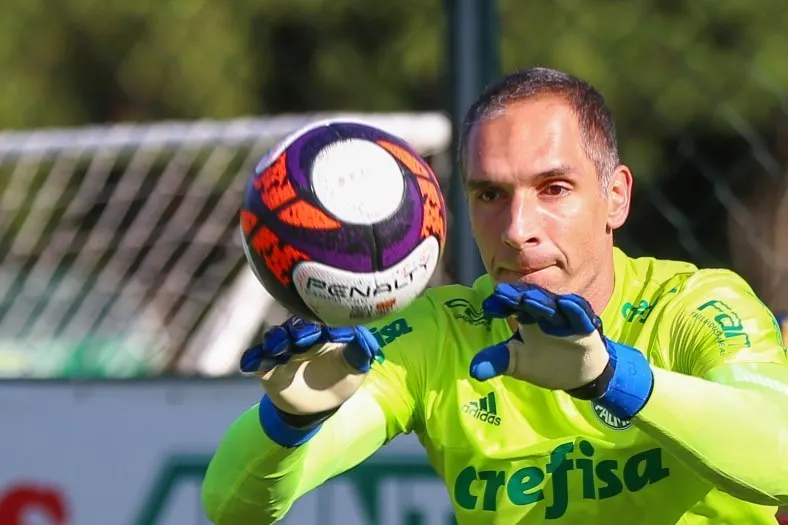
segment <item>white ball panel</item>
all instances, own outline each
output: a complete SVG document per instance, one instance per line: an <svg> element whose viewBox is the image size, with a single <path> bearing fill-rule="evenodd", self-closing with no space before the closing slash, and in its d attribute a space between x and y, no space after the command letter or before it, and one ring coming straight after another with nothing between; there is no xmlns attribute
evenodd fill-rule
<svg viewBox="0 0 788 525"><path fill-rule="evenodd" d="M424 291L439 262L439 245L436 238L428 237L405 258L396 265L384 271L371 273L356 273L338 269L312 261L305 261L298 264L293 271L293 282L303 301L327 325L344 326L364 324L405 307Z"/></svg>
<svg viewBox="0 0 788 525"><path fill-rule="evenodd" d="M348 139L333 143L322 149L315 159L311 173L313 191L323 207L341 221L352 224L373 224L384 220L394 214L401 204L404 197L405 181L399 166L392 156L382 147L370 141L358 139Z"/></svg>

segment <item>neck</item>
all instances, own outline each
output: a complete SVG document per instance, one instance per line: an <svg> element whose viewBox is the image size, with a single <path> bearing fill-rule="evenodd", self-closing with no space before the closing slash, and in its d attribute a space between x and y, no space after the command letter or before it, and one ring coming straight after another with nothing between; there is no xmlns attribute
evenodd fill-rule
<svg viewBox="0 0 788 525"><path fill-rule="evenodd" d="M585 299L589 302L594 312L599 316L608 304L613 294L615 286L615 269L611 256L611 263L604 268L595 276L593 280L586 288L585 292L580 294Z"/></svg>

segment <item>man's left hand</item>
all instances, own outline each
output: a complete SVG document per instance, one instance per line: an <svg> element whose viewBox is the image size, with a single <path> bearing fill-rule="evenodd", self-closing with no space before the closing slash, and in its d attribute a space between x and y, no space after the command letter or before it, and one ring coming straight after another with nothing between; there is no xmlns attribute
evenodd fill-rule
<svg viewBox="0 0 788 525"><path fill-rule="evenodd" d="M547 389L568 391L591 385L603 375L611 358L607 339L603 337L601 321L586 300L575 294L556 295L538 286L521 283L497 285L493 294L484 301L483 307L489 316L500 318L516 317L519 324L517 332L508 340L480 351L471 362L470 375L478 380L486 380L499 375L507 375Z"/></svg>

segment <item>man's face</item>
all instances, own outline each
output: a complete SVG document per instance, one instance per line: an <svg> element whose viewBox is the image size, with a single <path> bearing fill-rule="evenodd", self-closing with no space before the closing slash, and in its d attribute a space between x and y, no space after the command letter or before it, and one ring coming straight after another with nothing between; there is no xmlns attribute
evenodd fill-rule
<svg viewBox="0 0 788 525"><path fill-rule="evenodd" d="M558 97L546 96L512 103L504 114L484 120L474 125L469 135L466 162L466 185L472 229L487 271L496 282L526 282L539 285L557 293L585 293L603 271L612 267L612 231L623 224L628 214L632 180L629 170L622 165L614 171L605 192L594 165L583 149L579 124L569 105Z"/></svg>

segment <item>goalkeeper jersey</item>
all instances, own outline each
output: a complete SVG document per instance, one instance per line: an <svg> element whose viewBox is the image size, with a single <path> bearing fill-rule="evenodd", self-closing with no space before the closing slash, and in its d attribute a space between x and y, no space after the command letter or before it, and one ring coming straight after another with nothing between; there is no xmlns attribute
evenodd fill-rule
<svg viewBox="0 0 788 525"><path fill-rule="evenodd" d="M438 475L445 481L459 524L603 524L614 523L666 525L775 524L776 507L747 503L717 489L686 460L639 429L636 421L621 420L600 406L504 376L478 383L468 375L470 361L480 349L511 337L512 331L507 322L484 315L481 303L492 292L493 282L485 275L470 288L457 285L432 288L409 307L369 326L383 349L384 358L375 364L358 392L306 443L294 448L279 447L264 435L254 408L236 422L212 461L204 497L214 509L215 523L264 523L262 516L282 517L298 496L359 463L395 436L415 431ZM615 289L601 316L606 337L641 350L654 367L690 376L711 377L722 363L788 363L777 321L741 278L726 270L699 270L688 263L630 258L615 250ZM712 449L721 440L736 440L735 435L714 435L714 426L703 420L703 411L684 415L681 403L670 407L672 425L690 426L702 445ZM774 457L751 465L758 477L786 471L786 457ZM221 493L223 501L210 502Z"/></svg>

